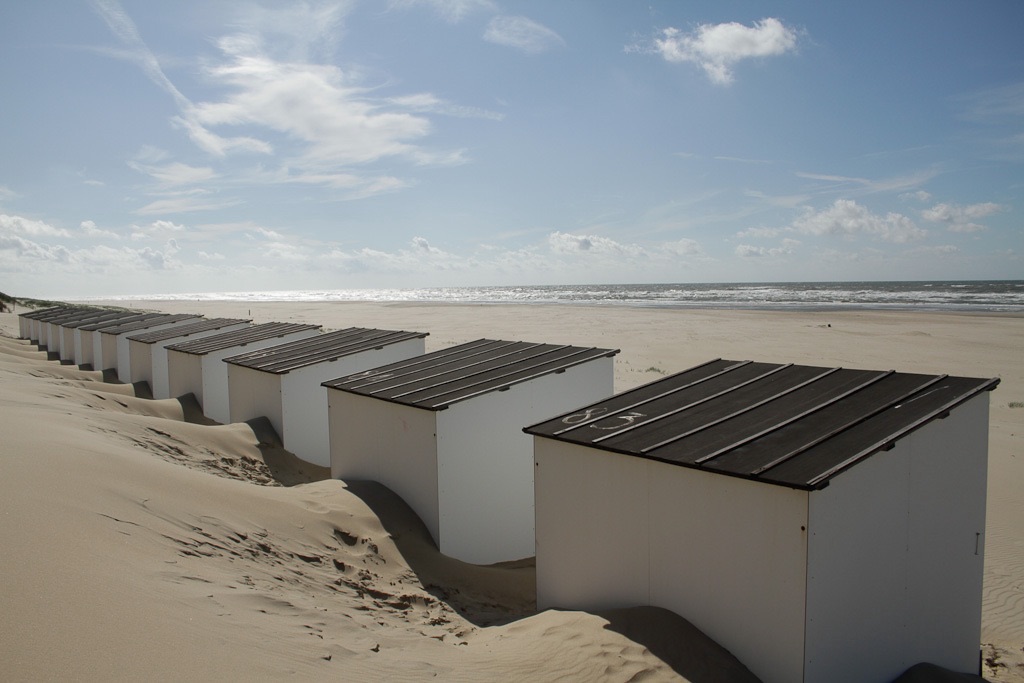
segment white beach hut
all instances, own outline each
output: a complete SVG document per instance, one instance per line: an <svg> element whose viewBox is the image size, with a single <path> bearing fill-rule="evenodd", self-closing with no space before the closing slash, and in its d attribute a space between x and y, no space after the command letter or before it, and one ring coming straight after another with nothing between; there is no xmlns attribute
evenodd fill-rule
<svg viewBox="0 0 1024 683"><path fill-rule="evenodd" d="M322 466L329 466L327 392L321 384L330 378L361 371L423 354L425 333L357 328L349 328L227 358L230 416L230 422L241 422L260 417L268 418L287 449L303 460Z"/></svg>
<svg viewBox="0 0 1024 683"><path fill-rule="evenodd" d="M52 307L44 309L27 310L18 315L19 325L19 339L31 340L32 335L32 321L34 316L43 312L52 310Z"/></svg>
<svg viewBox="0 0 1024 683"><path fill-rule="evenodd" d="M123 311L113 311L89 321L83 321L74 327L72 331L73 343L73 350L69 359L78 365L91 365L93 356L93 331L101 327L119 324L133 318L134 313Z"/></svg>
<svg viewBox="0 0 1024 683"><path fill-rule="evenodd" d="M62 324L72 321L86 318L95 313L97 309L90 308L74 307L53 316L48 316L42 320L40 343L46 347L48 352L60 354L62 338Z"/></svg>
<svg viewBox="0 0 1024 683"><path fill-rule="evenodd" d="M73 307L62 306L36 312L35 314L31 314L31 321L32 330L30 339L42 349L49 350L47 345L49 334L49 320L59 318L77 309Z"/></svg>
<svg viewBox="0 0 1024 683"><path fill-rule="evenodd" d="M111 310L95 309L92 315L63 322L60 327L61 331L61 338L59 347L60 359L77 363L77 355L81 355L81 345L78 331L81 327L92 324L117 319L126 315L124 312Z"/></svg>
<svg viewBox="0 0 1024 683"><path fill-rule="evenodd" d="M92 369L100 371L116 370L120 381L127 382L131 376L131 358L128 353L128 337L143 330L160 330L177 325L184 325L202 318L202 315L195 315L188 313L141 313L139 317L108 328L101 328L92 333Z"/></svg>
<svg viewBox="0 0 1024 683"><path fill-rule="evenodd" d="M322 329L319 325L271 322L167 346L167 360L170 397L176 397L192 393L208 418L227 424L230 420L228 388L228 365L222 361L228 357L319 335Z"/></svg>
<svg viewBox="0 0 1024 683"><path fill-rule="evenodd" d="M187 341L203 339L207 337L245 328L251 326L251 320L227 318L205 318L183 325L161 330L141 332L128 336L130 359L130 383L148 382L154 399L170 398L167 352L167 346Z"/></svg>
<svg viewBox="0 0 1024 683"><path fill-rule="evenodd" d="M100 364L97 360L100 356L99 346L102 342L100 335L101 330L120 326L129 323L152 318L161 314L153 313L132 313L128 312L119 317L82 326L76 332L76 349L75 362L80 365L88 365L95 369L99 369Z"/></svg>
<svg viewBox="0 0 1024 683"><path fill-rule="evenodd" d="M613 392L613 357L617 350L481 339L366 372L326 382L328 389L332 477L373 480L385 484L403 498L424 522L442 553L468 562L486 564L529 557L534 554L533 474L532 440L521 432L524 425Z"/></svg>
<svg viewBox="0 0 1024 683"><path fill-rule="evenodd" d="M120 382L131 383L130 365L130 351L128 337L145 330L155 331L189 324L203 317L192 314L157 314L148 318L109 328L104 328L98 331L100 341L97 345L94 338L94 354L99 354L94 359L94 370L104 371L110 369L116 369Z"/></svg>
<svg viewBox="0 0 1024 683"><path fill-rule="evenodd" d="M999 380L716 360L528 428L535 438L538 608L600 609L631 605L657 605L677 612L728 649L766 683L814 681L888 682L921 660L962 672L978 672L986 499L988 396Z"/></svg>
<svg viewBox="0 0 1024 683"><path fill-rule="evenodd" d="M19 333L21 338L35 342L39 342L39 319L48 315L51 315L68 307L59 306L25 311L19 315Z"/></svg>

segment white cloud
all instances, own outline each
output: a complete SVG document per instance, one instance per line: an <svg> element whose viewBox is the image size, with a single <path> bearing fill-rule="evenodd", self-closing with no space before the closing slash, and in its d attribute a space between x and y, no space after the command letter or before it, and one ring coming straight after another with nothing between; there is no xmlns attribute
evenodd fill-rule
<svg viewBox="0 0 1024 683"><path fill-rule="evenodd" d="M183 234L188 231L186 227L166 220L158 220L146 225L133 225L131 238L134 240L147 239L163 239L170 235L179 234Z"/></svg>
<svg viewBox="0 0 1024 683"><path fill-rule="evenodd" d="M960 98L962 116L967 119L989 123L1011 121L1020 122L1024 117L1024 81L1013 84L986 89L964 96Z"/></svg>
<svg viewBox="0 0 1024 683"><path fill-rule="evenodd" d="M111 231L98 228L93 220L85 220L80 223L80 228L82 232L86 237L93 238L120 239L119 235Z"/></svg>
<svg viewBox="0 0 1024 683"><path fill-rule="evenodd" d="M742 239L752 238L757 239L773 238L779 236L784 230L780 228L748 228L748 229L738 232L736 236Z"/></svg>
<svg viewBox="0 0 1024 683"><path fill-rule="evenodd" d="M811 196L802 194L798 195L769 195L763 192L755 190L747 190L743 193L747 196L759 199L770 205L791 208L798 206L805 203L810 200Z"/></svg>
<svg viewBox="0 0 1024 683"><path fill-rule="evenodd" d="M166 270L180 268L181 264L172 257L179 250L174 240L169 240L161 251L148 247L134 249L126 247L116 248L100 245L84 249L73 250L63 245L42 244L16 236L0 234L0 257L5 271L24 272L52 272L67 276L106 274L118 275L126 271Z"/></svg>
<svg viewBox="0 0 1024 683"><path fill-rule="evenodd" d="M767 247L744 244L740 244L734 249L734 253L741 258L775 258L790 255L794 253L794 249L799 243L797 240L785 239L780 247Z"/></svg>
<svg viewBox="0 0 1024 683"><path fill-rule="evenodd" d="M525 17L501 15L493 18L489 23L482 38L490 42L518 49L529 54L536 54L565 45L564 39L554 31L539 23Z"/></svg>
<svg viewBox="0 0 1024 683"><path fill-rule="evenodd" d="M273 130L305 145L291 163L307 170L373 162L388 157L406 157L422 163L430 154L409 143L427 135L432 129L427 119L405 111L388 110L368 98L368 91L360 87L336 66L277 62L259 51L255 45L222 38L220 45L228 60L222 64L209 67L206 72L210 78L228 87L231 93L221 101L196 104L193 117L204 127L250 124Z"/></svg>
<svg viewBox="0 0 1024 683"><path fill-rule="evenodd" d="M662 248L667 254L681 257L686 256L704 256L704 251L700 244L695 240L687 238L683 238L676 241L663 244Z"/></svg>
<svg viewBox="0 0 1024 683"><path fill-rule="evenodd" d="M594 235L576 235L557 231L548 235L548 245L553 252L561 254L586 254L598 256L628 257L633 258L645 255L645 250L637 245L626 245L605 237Z"/></svg>
<svg viewBox="0 0 1024 683"><path fill-rule="evenodd" d="M430 93L420 93L416 94L394 97L386 100L390 103L412 111L435 113L461 118L478 118L499 121L505 119L504 114L487 110L481 108L458 105L445 101Z"/></svg>
<svg viewBox="0 0 1024 683"><path fill-rule="evenodd" d="M913 192L908 192L898 195L898 198L902 200L915 200L923 202L929 200L932 196L929 192L922 190L918 190Z"/></svg>
<svg viewBox="0 0 1024 683"><path fill-rule="evenodd" d="M149 175L163 185L169 187L199 183L215 179L219 175L210 167L195 167L177 162L158 166L145 164L130 160L127 164L134 170Z"/></svg>
<svg viewBox="0 0 1024 683"><path fill-rule="evenodd" d="M732 66L744 59L782 55L795 49L797 44L797 31L785 25L778 19L769 17L748 26L735 22L716 24L702 24L689 34L673 27L664 28L654 40L654 50L667 61L675 63L690 62L698 64L715 84L726 85L734 81Z"/></svg>
<svg viewBox="0 0 1024 683"><path fill-rule="evenodd" d="M17 235L7 234L0 232L0 252L8 251L13 252L17 259L21 262L22 270L27 269L26 261L33 261L52 262L62 264L68 264L71 260L71 252L65 247L40 244L23 238Z"/></svg>
<svg viewBox="0 0 1024 683"><path fill-rule="evenodd" d="M282 234L270 229L262 227L256 227L255 230L258 234L266 238L271 240L282 241L286 239Z"/></svg>
<svg viewBox="0 0 1024 683"><path fill-rule="evenodd" d="M343 20L355 4L354 0L344 0L332 2L305 2L273 3L263 6L246 4L240 8L236 22L246 33L272 37L265 42L270 47L282 50L281 58L290 61L305 61L318 58L326 59L331 57L341 34Z"/></svg>
<svg viewBox="0 0 1024 683"><path fill-rule="evenodd" d="M986 230L986 227L973 221L1003 210L1004 206L989 202L969 205L960 205L944 203L940 203L929 209L923 211L921 215L926 220L939 223L946 223L950 232L976 232Z"/></svg>
<svg viewBox="0 0 1024 683"><path fill-rule="evenodd" d="M739 157L729 156L723 156L719 155L712 158L716 160L755 165L769 165L775 163L771 161L763 159L756 159Z"/></svg>
<svg viewBox="0 0 1024 683"><path fill-rule="evenodd" d="M828 235L851 237L858 235L866 235L890 242L901 243L923 238L926 234L924 230L915 225L913 221L901 214L892 213L882 216L871 213L868 209L851 200L840 199L827 209L817 212L810 209L792 224L792 229L800 233L819 236Z"/></svg>
<svg viewBox="0 0 1024 683"><path fill-rule="evenodd" d="M428 6L447 21L457 23L470 14L478 11L497 12L497 4L492 0L390 0L390 5L395 8L405 8L417 6Z"/></svg>
<svg viewBox="0 0 1024 683"><path fill-rule="evenodd" d="M222 157L229 151L237 149L261 152L270 152L267 143L247 137L239 138L223 138L204 128L196 121L194 114L194 107L191 101L181 93L165 74L158 60L143 40L135 24L116 0L92 0L92 5L111 30L126 47L125 57L139 65L151 81L171 96L182 115L172 118L172 122L183 127L196 144L208 152Z"/></svg>
<svg viewBox="0 0 1024 683"><path fill-rule="evenodd" d="M449 102L429 93L387 97L378 96L379 87L364 86L358 69L343 70L327 61L352 3L298 3L251 10L234 23L237 32L215 41L221 56L199 62L202 74L214 95L196 103L187 98L170 81L131 20L115 0L93 0L94 8L124 45L131 60L139 64L152 81L173 97L179 112L169 120L207 154L222 158L245 152L273 157L277 166L236 175L234 179L256 184L288 182L319 186L340 192L339 199L358 199L407 187L411 181L367 168L372 163L398 160L417 166L447 166L467 163L463 149L428 149L422 142L434 132L428 114L501 120L502 114ZM129 166L154 178L163 189L217 181L220 175L208 166L167 161L168 153L146 145ZM233 200L202 199L177 195L156 200L137 210L141 215L218 209L238 203ZM449 17L461 17L472 9L495 8L491 3L467 2L428 2L435 10ZM245 126L245 134L235 135L225 132Z"/></svg>
<svg viewBox="0 0 1024 683"><path fill-rule="evenodd" d="M195 196L186 195L157 200L135 210L134 213L142 215L165 214L185 213L186 212L215 210L237 205L240 201L235 199L214 200Z"/></svg>
<svg viewBox="0 0 1024 683"><path fill-rule="evenodd" d="M246 178L250 181L256 183L274 184L285 183L313 185L320 185L344 192L336 198L347 200L363 198L395 191L413 185L411 181L391 176L376 176L368 174L361 175L345 172L304 172L286 168L273 171L253 173Z"/></svg>
<svg viewBox="0 0 1024 683"><path fill-rule="evenodd" d="M958 254L962 251L959 247L952 245L936 245L932 246L924 246L914 249L911 253L928 255L945 256Z"/></svg>
<svg viewBox="0 0 1024 683"><path fill-rule="evenodd" d="M872 192L892 192L904 190L911 190L927 182L939 174L939 169L931 168L907 175L876 180L865 178L836 175L801 172L795 172L796 177L833 183L841 187L859 187Z"/></svg>
<svg viewBox="0 0 1024 683"><path fill-rule="evenodd" d="M4 214L0 214L0 234L7 234L11 235L18 234L36 237L50 236L57 237L71 237L71 233L64 229L52 226L47 223L18 216Z"/></svg>
<svg viewBox="0 0 1024 683"><path fill-rule="evenodd" d="M0 201L6 201L17 198L18 194L6 186L0 185Z"/></svg>

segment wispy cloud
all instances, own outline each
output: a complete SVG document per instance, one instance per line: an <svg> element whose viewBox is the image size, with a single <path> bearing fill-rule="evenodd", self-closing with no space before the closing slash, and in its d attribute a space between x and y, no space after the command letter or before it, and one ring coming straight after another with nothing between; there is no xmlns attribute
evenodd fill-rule
<svg viewBox="0 0 1024 683"><path fill-rule="evenodd" d="M418 6L424 6L429 8L446 20L452 23L458 23L470 14L481 11L488 12L495 12L499 8L493 0L389 0L389 4L392 8L403 9Z"/></svg>
<svg viewBox="0 0 1024 683"><path fill-rule="evenodd" d="M1012 121L1021 122L1024 118L1024 81L999 87L983 89L957 98L961 117L970 120L989 123Z"/></svg>
<svg viewBox="0 0 1024 683"><path fill-rule="evenodd" d="M715 24L702 24L688 34L675 27L666 27L654 38L652 48L630 48L655 52L668 62L675 63L691 62L700 66L712 82L721 85L728 85L734 81L733 68L738 62L747 59L782 55L795 50L797 46L798 32L778 19L769 17L748 26L735 22Z"/></svg>
<svg viewBox="0 0 1024 683"><path fill-rule="evenodd" d="M210 167L194 167L178 162L161 165L149 165L129 160L128 165L134 170L150 176L164 186L171 187L199 183L215 179L219 175Z"/></svg>
<svg viewBox="0 0 1024 683"><path fill-rule="evenodd" d="M419 112L434 113L461 118L479 118L500 121L505 118L504 114L476 107L458 105L441 99L430 93L420 93L416 94L389 98L388 102L411 111Z"/></svg>
<svg viewBox="0 0 1024 683"><path fill-rule="evenodd" d="M488 24L483 37L489 42L515 48L529 54L537 54L565 45L564 39L554 31L547 27L526 17L501 15L493 18Z"/></svg>
<svg viewBox="0 0 1024 683"><path fill-rule="evenodd" d="M787 208L792 208L805 203L811 199L810 195L803 194L787 195L770 195L764 192L755 190L747 190L743 192L747 196L761 200L769 205Z"/></svg>
<svg viewBox="0 0 1024 683"><path fill-rule="evenodd" d="M715 160L749 164L760 165L768 165L774 163L769 160L746 158L730 156L714 156Z"/></svg>
<svg viewBox="0 0 1024 683"><path fill-rule="evenodd" d="M259 141L246 138L224 139L205 129L197 123L193 116L194 108L192 103L170 80L164 72L158 60L143 40L135 24L116 0L92 0L92 4L96 11L126 48L124 55L139 65L150 80L171 96L182 115L173 120L185 129L195 142L208 151L222 155L228 150L238 148L265 151Z"/></svg>
<svg viewBox="0 0 1024 683"><path fill-rule="evenodd" d="M276 162L262 166L257 172L170 161L155 147L128 163L133 168L154 178L158 190L214 181L238 183L302 183L340 192L338 199L357 199L407 187L411 181L369 168L378 162L399 160L413 167L457 165L468 161L464 149L431 149L422 143L434 132L428 114L501 120L502 115L479 108L459 105L428 93L380 98L375 87L363 85L358 71L346 71L326 61L311 61L329 54L351 3L305 4L253 11L236 23L237 31L216 41L221 57L200 62L203 77L220 95L194 103L169 80L132 21L115 0L94 0L92 5L151 80L172 96L180 112L170 120L202 151L219 159L247 153L270 157ZM221 209L235 201L173 196L155 200L136 211L143 214ZM433 3L434 9L455 16L488 3ZM223 134L245 126L246 135Z"/></svg>
<svg viewBox="0 0 1024 683"><path fill-rule="evenodd" d="M930 168L906 175L880 179L873 179L838 175L803 172L795 172L796 176L801 178L826 182L834 185L836 190L841 190L849 188L859 188L865 191L874 192L897 192L914 190L939 175L941 171L937 168Z"/></svg>
<svg viewBox="0 0 1024 683"><path fill-rule="evenodd" d="M1003 86L986 89L967 94L955 100L955 105L961 118L977 124L978 128L974 133L979 136L980 143L976 142L976 146L982 147L986 156L1003 161L1020 162L1024 157L1024 81Z"/></svg>
<svg viewBox="0 0 1024 683"><path fill-rule="evenodd" d="M217 210L234 206L240 203L238 199L231 199L217 200L201 196L186 195L156 200L138 209L134 213L141 215L150 215L173 214L189 212Z"/></svg>
<svg viewBox="0 0 1024 683"><path fill-rule="evenodd" d="M0 185L0 202L4 201L8 201L17 198L19 195L15 192L6 186Z"/></svg>

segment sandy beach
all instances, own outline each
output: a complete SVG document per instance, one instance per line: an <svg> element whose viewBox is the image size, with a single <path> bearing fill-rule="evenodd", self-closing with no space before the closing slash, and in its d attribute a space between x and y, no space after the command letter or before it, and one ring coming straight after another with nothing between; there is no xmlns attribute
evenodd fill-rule
<svg viewBox="0 0 1024 683"><path fill-rule="evenodd" d="M398 498L379 486L330 480L326 470L297 460L260 423L221 425L207 421L189 400L140 398L130 385L107 383L99 372L61 364L18 337L17 315L0 313L0 516L0 671L7 680L193 680L296 677L314 680L639 680L756 681L743 666L678 615L647 607L604 613L536 611L531 562L480 568L440 555L422 524ZM329 329L364 327L428 332L428 352L482 337L615 348L615 389L625 390L716 357L1001 378L991 397L989 476L982 639L989 681L1024 681L1024 317L1011 315L878 311L806 312L529 305L109 301L90 304L270 321L314 323Z"/></svg>

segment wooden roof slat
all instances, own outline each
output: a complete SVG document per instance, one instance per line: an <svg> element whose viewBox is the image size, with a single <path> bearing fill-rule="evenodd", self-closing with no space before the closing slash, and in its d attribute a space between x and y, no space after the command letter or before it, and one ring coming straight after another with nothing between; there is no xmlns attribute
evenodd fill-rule
<svg viewBox="0 0 1024 683"><path fill-rule="evenodd" d="M371 371L324 382L324 387L430 410L444 410L454 403L494 391L502 391L513 385L547 374L563 372L568 368L603 356L614 355L618 350L565 346L496 340L478 340L465 344L429 353L412 361L405 361L377 368Z"/></svg>
<svg viewBox="0 0 1024 683"><path fill-rule="evenodd" d="M716 360L592 404L584 409L525 428L527 433L583 446L766 483L810 490L826 486L830 478L980 393L995 388L1000 380L805 366L778 366L752 363L732 372L719 372L736 361ZM566 425L566 419L581 415L580 426L600 426L600 421L633 418L610 435ZM630 406L655 405L658 411L652 420L637 420ZM715 370L715 376L694 383L694 369ZM759 374L753 378L747 368L756 368Z"/></svg>

